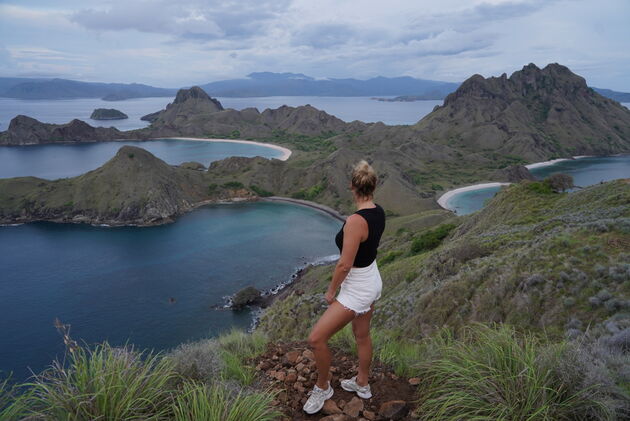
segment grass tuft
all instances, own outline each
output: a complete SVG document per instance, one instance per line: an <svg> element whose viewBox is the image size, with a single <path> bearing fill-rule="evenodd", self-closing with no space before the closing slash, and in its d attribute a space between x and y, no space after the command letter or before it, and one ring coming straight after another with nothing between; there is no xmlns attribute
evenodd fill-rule
<svg viewBox="0 0 630 421"><path fill-rule="evenodd" d="M457 341L443 341L437 344L440 351L435 357L422 362L419 367L424 374L423 380L419 388L419 404L417 412L423 420L438 420L443 421L467 419L474 420L570 420L593 419L612 419L607 407L589 390L574 390L550 367L561 361L565 348L564 343L545 348L541 342L531 335L518 336L511 327L503 326L495 329L476 324L462 330L462 337Z"/></svg>
<svg viewBox="0 0 630 421"><path fill-rule="evenodd" d="M270 421L276 419L283 414L272 408L271 402L274 395L268 392L247 394L240 392L236 394L229 394L223 387L216 385L209 387L199 383L187 382L182 385L181 393L176 398L173 407L174 421L195 421L199 420L210 421Z"/></svg>
<svg viewBox="0 0 630 421"><path fill-rule="evenodd" d="M32 392L28 403L34 415L47 419L70 419L75 420L92 419L158 420L170 415L172 398L171 387L177 382L178 377L169 361L156 354L144 354L136 352L131 348L115 348L104 342L91 350L79 348L70 354L67 366L58 361L53 362L51 367L35 377L34 382L28 384Z"/></svg>

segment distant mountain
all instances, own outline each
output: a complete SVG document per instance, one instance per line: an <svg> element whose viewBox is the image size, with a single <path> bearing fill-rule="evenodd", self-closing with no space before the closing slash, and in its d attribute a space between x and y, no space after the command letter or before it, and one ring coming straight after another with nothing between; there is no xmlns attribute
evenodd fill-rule
<svg viewBox="0 0 630 421"><path fill-rule="evenodd" d="M5 97L21 99L63 99L86 98L100 98L113 101L132 98L173 96L178 91L175 89L159 88L147 85L134 83L130 84L85 82L63 79L40 79L18 78L0 78L0 97Z"/></svg>
<svg viewBox="0 0 630 421"><path fill-rule="evenodd" d="M260 72L249 74L247 78L218 81L200 86L212 96L227 97L287 96L373 96L378 95L437 94L442 98L457 88L460 84L448 82L418 79L409 76L389 78L380 76L366 80L350 79L315 79L304 74Z"/></svg>
<svg viewBox="0 0 630 421"><path fill-rule="evenodd" d="M595 91L604 96L617 101L620 102L626 102L626 103L630 102L630 93L624 92L612 91L614 90L599 88L593 88Z"/></svg>

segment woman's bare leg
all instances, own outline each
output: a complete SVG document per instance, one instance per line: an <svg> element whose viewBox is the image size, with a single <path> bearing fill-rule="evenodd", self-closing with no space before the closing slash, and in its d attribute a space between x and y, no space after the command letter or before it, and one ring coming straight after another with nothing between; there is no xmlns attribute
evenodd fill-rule
<svg viewBox="0 0 630 421"><path fill-rule="evenodd" d="M331 362L331 357L327 342L329 338L342 328L355 317L355 313L351 310L346 309L339 302L335 300L320 318L315 325L309 335L308 342L313 350L318 373L317 386L323 389L327 388L327 383L329 379L329 374Z"/></svg>
<svg viewBox="0 0 630 421"><path fill-rule="evenodd" d="M358 385L363 386L368 385L369 372L372 359L372 344L370 334L370 323L374 308L374 304L372 304L370 310L366 313L359 315L354 319L352 321L352 328L356 341L359 360L358 373L356 381Z"/></svg>

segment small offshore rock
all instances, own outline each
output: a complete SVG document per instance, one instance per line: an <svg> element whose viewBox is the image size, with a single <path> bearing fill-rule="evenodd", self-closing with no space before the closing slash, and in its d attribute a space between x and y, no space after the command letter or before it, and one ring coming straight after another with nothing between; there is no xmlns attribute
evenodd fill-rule
<svg viewBox="0 0 630 421"><path fill-rule="evenodd" d="M242 289L235 294L232 301L232 309L240 309L248 305L258 303L261 297L261 292L253 286L249 286Z"/></svg>

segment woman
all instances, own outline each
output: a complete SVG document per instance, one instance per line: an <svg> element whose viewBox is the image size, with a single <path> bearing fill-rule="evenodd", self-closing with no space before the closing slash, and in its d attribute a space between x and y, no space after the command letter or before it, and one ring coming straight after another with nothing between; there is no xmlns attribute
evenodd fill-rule
<svg viewBox="0 0 630 421"><path fill-rule="evenodd" d="M359 397L366 399L372 397L368 380L372 356L372 345L369 332L374 303L381 295L382 282L375 260L379 242L385 226L385 215L383 209L372 201L377 179L374 170L366 161L362 160L353 168L350 187L352 191L357 210L354 214L350 215L336 236L335 241L340 250L340 258L335 268L331 282L325 296L329 306L313 328L308 338L308 342L314 353L318 376L316 384L303 408L308 414L317 413L323 406L324 402L334 394L329 381L331 377L330 372L331 356L327 344L329 338L351 321L354 335L357 343L359 363L357 376L341 381L342 388L348 391L356 392ZM339 295L335 298L335 294L341 285Z"/></svg>

